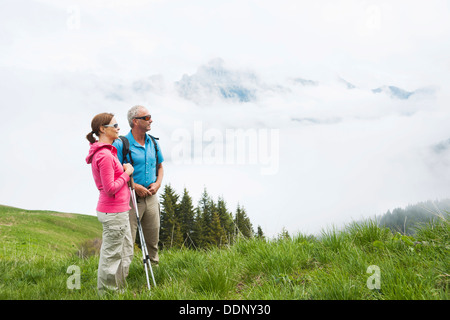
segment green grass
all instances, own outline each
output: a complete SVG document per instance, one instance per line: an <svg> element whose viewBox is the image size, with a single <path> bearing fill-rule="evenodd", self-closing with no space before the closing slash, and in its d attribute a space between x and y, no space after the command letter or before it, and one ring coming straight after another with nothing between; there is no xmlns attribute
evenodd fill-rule
<svg viewBox="0 0 450 320"><path fill-rule="evenodd" d="M283 238L266 241L256 239L246 240L242 239L229 248L202 250L165 250L160 253L160 266L154 269L157 286L148 292L139 248L135 252L135 258L130 268L127 290L99 297L96 290L98 257L95 250L89 250L89 241L101 237L102 226L94 216L41 211L32 211L0 206L0 299L65 299L69 300L88 299L110 299L219 300L240 299L263 300L295 299L382 300L404 299L411 300L449 300L450 271L449 245L450 229L448 220L442 219L432 224L422 226L414 238L380 228L372 221L350 224L341 231L334 228L325 230L317 237L299 234L291 238ZM67 281L71 275L67 271L71 265L80 267L81 274L81 289L68 289ZM368 266L378 266L380 271L380 289L368 289L367 282L372 273L367 273ZM83 243L89 253L82 257L76 253Z"/></svg>

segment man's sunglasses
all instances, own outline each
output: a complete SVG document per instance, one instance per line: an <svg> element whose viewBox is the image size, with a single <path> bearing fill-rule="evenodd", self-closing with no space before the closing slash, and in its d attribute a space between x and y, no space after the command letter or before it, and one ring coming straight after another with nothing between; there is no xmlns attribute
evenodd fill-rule
<svg viewBox="0 0 450 320"><path fill-rule="evenodd" d="M149 121L151 119L151 115L145 115L147 116L137 117L133 118L136 119L141 119L147 121Z"/></svg>
<svg viewBox="0 0 450 320"><path fill-rule="evenodd" d="M115 124L108 125L110 124L106 125L102 125L105 127L113 127L117 129L119 125L117 124L119 123L115 123Z"/></svg>

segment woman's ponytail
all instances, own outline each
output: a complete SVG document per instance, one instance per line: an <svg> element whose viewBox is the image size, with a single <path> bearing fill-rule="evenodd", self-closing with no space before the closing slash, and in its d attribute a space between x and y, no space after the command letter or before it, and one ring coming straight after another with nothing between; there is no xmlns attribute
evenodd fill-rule
<svg viewBox="0 0 450 320"><path fill-rule="evenodd" d="M92 144L96 142L97 141L94 137L94 132L92 131L86 135L86 139Z"/></svg>

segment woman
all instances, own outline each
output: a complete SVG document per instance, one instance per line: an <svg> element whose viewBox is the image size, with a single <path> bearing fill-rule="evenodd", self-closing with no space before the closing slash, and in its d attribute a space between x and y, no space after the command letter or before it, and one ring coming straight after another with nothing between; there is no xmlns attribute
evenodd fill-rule
<svg viewBox="0 0 450 320"><path fill-rule="evenodd" d="M107 289L117 290L125 287L128 273L133 254L133 245L129 222L130 198L130 191L127 184L134 169L130 164L121 165L117 157L117 150L112 144L114 140L118 138L119 127L112 113L102 113L95 116L91 123L92 130L86 137L90 144L90 150L85 162L91 165L95 183L100 193L97 208L98 219L103 225L102 243L98 271L98 289L101 294ZM98 137L98 141L94 138L94 134Z"/></svg>

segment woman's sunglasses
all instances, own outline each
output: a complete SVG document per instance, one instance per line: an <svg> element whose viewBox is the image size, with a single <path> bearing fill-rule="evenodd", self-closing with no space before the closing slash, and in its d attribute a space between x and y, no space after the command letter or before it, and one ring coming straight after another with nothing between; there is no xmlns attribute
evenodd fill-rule
<svg viewBox="0 0 450 320"><path fill-rule="evenodd" d="M116 124L113 124L109 125L111 124L105 125L102 126L106 127L113 127L117 129L119 125L117 124L119 123L114 123Z"/></svg>

